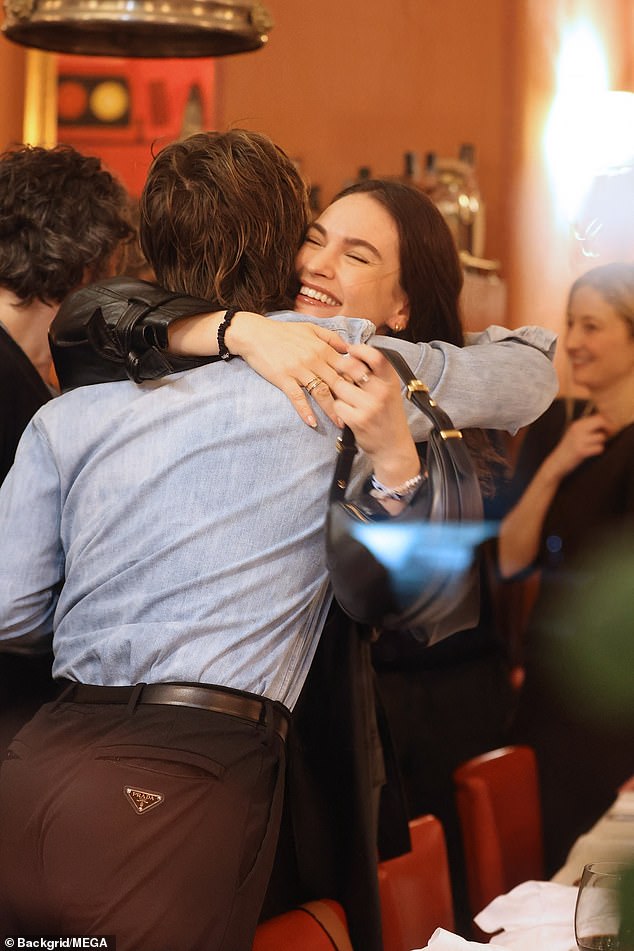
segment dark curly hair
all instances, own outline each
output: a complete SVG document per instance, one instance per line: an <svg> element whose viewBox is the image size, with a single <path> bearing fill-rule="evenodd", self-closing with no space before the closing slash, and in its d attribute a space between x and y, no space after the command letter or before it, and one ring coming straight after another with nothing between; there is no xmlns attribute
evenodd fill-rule
<svg viewBox="0 0 634 951"><path fill-rule="evenodd" d="M69 292L83 283L99 279L109 273L115 252L122 252L135 235L131 222L129 200L126 190L102 165L98 158L83 155L70 146L50 148L17 146L0 154L0 286L9 289L26 305L37 299L49 304L59 303Z"/></svg>
<svg viewBox="0 0 634 951"><path fill-rule="evenodd" d="M227 132L202 132L166 146L153 161L141 198L140 236L142 249L160 284L169 289L214 301L218 306L265 312L289 306L289 288L294 272L294 260L309 220L307 188L291 159L265 135L235 128Z"/></svg>

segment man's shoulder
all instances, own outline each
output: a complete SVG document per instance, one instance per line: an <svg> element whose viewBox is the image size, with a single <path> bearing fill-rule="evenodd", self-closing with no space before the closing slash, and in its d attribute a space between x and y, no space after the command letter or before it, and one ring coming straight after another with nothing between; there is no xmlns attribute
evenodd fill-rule
<svg viewBox="0 0 634 951"><path fill-rule="evenodd" d="M376 332L376 328L369 320L339 316L328 318L321 318L290 311L275 311L266 315L271 319L288 322L305 323L312 323L338 333L350 343L365 343Z"/></svg>

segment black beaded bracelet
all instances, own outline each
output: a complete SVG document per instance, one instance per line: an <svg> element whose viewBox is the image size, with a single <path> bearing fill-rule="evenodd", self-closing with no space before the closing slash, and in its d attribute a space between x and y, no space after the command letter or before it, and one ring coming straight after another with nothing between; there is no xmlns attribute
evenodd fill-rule
<svg viewBox="0 0 634 951"><path fill-rule="evenodd" d="M218 351L220 358L226 361L234 358L237 355L230 353L225 343L225 334L234 316L238 312L239 308L230 308L226 310L225 315L218 328L217 335L218 347Z"/></svg>

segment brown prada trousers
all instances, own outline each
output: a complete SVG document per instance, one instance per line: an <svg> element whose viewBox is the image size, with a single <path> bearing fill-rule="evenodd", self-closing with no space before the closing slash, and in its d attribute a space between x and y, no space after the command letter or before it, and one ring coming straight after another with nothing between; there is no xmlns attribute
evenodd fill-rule
<svg viewBox="0 0 634 951"><path fill-rule="evenodd" d="M43 707L15 738L0 771L0 946L7 935L116 935L118 951L249 951L273 860L281 812L285 763L284 742L272 728L222 713L176 706L82 704L56 701Z"/></svg>

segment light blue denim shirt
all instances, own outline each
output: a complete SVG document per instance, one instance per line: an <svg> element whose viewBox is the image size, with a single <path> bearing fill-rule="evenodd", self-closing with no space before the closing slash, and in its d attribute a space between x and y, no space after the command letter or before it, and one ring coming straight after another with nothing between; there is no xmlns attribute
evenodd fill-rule
<svg viewBox="0 0 634 951"><path fill-rule="evenodd" d="M5 648L33 650L54 640L54 676L95 684L188 681L222 684L264 695L293 707L306 676L330 602L323 539L326 498L335 459L336 428L321 414L315 432L301 422L284 395L238 359L214 364L141 385L123 381L76 389L43 406L25 431L13 467L0 492L0 636ZM552 399L556 386L550 361L542 354L552 348L552 335L538 328L513 332L496 330L472 346L389 344L398 347L459 425L480 425L514 429L539 415ZM328 323L352 342L368 339L374 329L368 322L335 318ZM419 437L426 425L418 413Z"/></svg>

